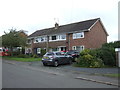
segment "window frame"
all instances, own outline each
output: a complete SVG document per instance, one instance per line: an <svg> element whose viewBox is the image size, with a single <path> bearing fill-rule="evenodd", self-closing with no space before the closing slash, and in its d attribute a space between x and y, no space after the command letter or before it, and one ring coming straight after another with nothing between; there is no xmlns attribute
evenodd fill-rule
<svg viewBox="0 0 120 90"><path fill-rule="evenodd" d="M46 36L38 36L40 37L35 37L34 43L39 43L48 41L46 40ZM35 41L38 40L38 42ZM42 39L43 39L43 40L42 41Z"/></svg>
<svg viewBox="0 0 120 90"><path fill-rule="evenodd" d="M73 33L73 39L74 39L84 38L84 32L75 32L77 33ZM79 34L83 35L80 37L76 36Z"/></svg>
<svg viewBox="0 0 120 90"><path fill-rule="evenodd" d="M72 50L77 50L77 48L79 47L79 49L82 48L82 50L80 50L80 51L83 51L85 49L85 46L84 45L80 45L80 46L72 46ZM78 51L79 51L79 50Z"/></svg>
<svg viewBox="0 0 120 90"><path fill-rule="evenodd" d="M49 41L59 41L66 40L66 34L57 34L58 35L53 35L49 36ZM52 40L52 36L56 36L56 40ZM62 37L64 35L65 38L63 40Z"/></svg>

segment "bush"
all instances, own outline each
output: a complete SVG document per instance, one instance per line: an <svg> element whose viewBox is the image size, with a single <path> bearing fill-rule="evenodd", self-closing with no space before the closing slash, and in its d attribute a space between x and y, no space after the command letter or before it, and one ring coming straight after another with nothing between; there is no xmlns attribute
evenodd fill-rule
<svg viewBox="0 0 120 90"><path fill-rule="evenodd" d="M97 58L95 59L94 59L91 63L90 67L97 68L103 67L104 65L103 61L101 59Z"/></svg>
<svg viewBox="0 0 120 90"><path fill-rule="evenodd" d="M46 52L46 50L45 49L41 49L41 56L43 56Z"/></svg>
<svg viewBox="0 0 120 90"><path fill-rule="evenodd" d="M99 49L97 53L98 54L98 58L99 56L103 61L105 65L114 66L116 65L116 60L115 62L116 58L116 57L114 48L104 48L106 47Z"/></svg>
<svg viewBox="0 0 120 90"><path fill-rule="evenodd" d="M39 58L39 56L35 54L34 53L33 58Z"/></svg>
<svg viewBox="0 0 120 90"><path fill-rule="evenodd" d="M101 59L97 57L96 56L96 50L92 50L87 49L83 50L80 54L80 57L78 58L77 63L80 65L78 66L87 67L92 67L96 68L101 67L104 65Z"/></svg>
<svg viewBox="0 0 120 90"><path fill-rule="evenodd" d="M28 58L29 56L24 54L20 54L18 55L17 56L17 57L22 58Z"/></svg>

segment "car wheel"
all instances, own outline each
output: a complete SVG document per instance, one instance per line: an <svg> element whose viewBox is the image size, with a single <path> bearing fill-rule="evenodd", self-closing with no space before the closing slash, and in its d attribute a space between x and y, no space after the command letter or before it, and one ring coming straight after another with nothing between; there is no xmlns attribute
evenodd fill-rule
<svg viewBox="0 0 120 90"><path fill-rule="evenodd" d="M58 66L58 62L56 60L54 63L55 68L56 67Z"/></svg>

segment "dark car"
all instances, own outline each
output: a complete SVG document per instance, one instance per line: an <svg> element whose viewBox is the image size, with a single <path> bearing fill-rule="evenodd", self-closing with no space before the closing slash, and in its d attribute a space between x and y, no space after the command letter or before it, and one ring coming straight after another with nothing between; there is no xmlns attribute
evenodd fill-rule
<svg viewBox="0 0 120 90"><path fill-rule="evenodd" d="M79 51L75 50L70 50L66 52L66 54L72 56L74 58L73 60L74 62L76 57L77 59L79 56Z"/></svg>
<svg viewBox="0 0 120 90"><path fill-rule="evenodd" d="M43 56L42 61L42 62L44 66L48 65L52 65L57 67L58 65L63 64L71 64L72 62L73 57L71 57L71 56L66 54L64 55L63 56L61 52L48 52Z"/></svg>

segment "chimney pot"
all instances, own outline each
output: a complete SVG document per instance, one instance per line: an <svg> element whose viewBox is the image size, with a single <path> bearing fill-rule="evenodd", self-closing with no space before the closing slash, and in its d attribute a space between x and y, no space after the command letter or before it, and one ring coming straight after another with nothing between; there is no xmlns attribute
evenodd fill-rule
<svg viewBox="0 0 120 90"><path fill-rule="evenodd" d="M55 23L55 29L58 29L59 25L58 23Z"/></svg>

